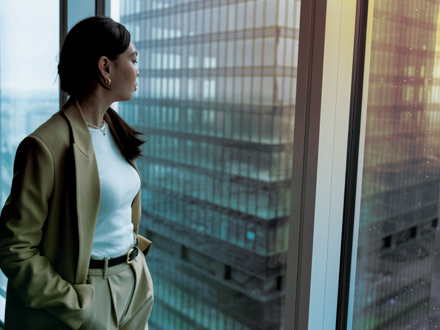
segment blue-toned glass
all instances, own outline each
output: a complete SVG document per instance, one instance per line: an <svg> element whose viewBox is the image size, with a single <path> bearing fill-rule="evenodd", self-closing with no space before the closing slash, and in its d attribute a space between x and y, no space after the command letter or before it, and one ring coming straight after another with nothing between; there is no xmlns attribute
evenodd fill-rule
<svg viewBox="0 0 440 330"><path fill-rule="evenodd" d="M434 1L422 0L414 1L376 0L374 6L372 36L363 174L355 286L353 306L353 329L433 329L440 326L440 241L438 229L440 179L440 69L439 65L440 37L440 4Z"/></svg>

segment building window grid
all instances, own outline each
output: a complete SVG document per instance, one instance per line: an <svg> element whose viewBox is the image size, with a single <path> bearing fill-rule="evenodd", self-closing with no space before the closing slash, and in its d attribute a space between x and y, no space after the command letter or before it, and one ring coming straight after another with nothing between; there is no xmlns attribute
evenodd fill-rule
<svg viewBox="0 0 440 330"><path fill-rule="evenodd" d="M437 51L439 3L419 1L401 3L397 1L375 1L369 90L361 207L356 286L354 305L353 328L376 327L398 328L405 327L426 327L432 320L428 309L435 310L435 304L430 307L431 289L434 273L434 263L438 209L439 187L439 166L435 152L439 123L434 119L438 110L438 99L431 96L438 87L435 59Z"/></svg>
<svg viewBox="0 0 440 330"><path fill-rule="evenodd" d="M128 9L121 16L121 23L134 22L142 27L141 36L135 37L137 50L145 60L140 63L140 84L145 86L133 104L121 104L121 112L128 121L139 125L138 129L145 131L148 142L144 147L142 166L144 213L149 223L146 229L157 235L164 220L183 230L188 228L223 241L228 240L231 245L260 254L262 259L275 257L286 252L287 216L289 212L290 180L293 133L293 93L296 86L296 63L286 63L287 52L296 51L297 30L279 25L277 20L292 22L285 18L299 5L293 1L281 2L274 9L265 1L247 1L213 8L208 2L177 6L157 6L153 17L147 9L142 13L134 13ZM268 322L281 322L281 307L275 316L266 311ZM246 21L261 11L268 12L263 18L263 28L258 20ZM195 91L191 98L186 98L190 79ZM180 11L197 5L197 11ZM257 266L255 275L266 273ZM210 323L202 318L201 325ZM220 47L214 42L222 42L224 46ZM266 27L265 20L274 26ZM188 244L184 238L179 244ZM275 46L279 53L275 59ZM230 60L221 61L230 55ZM184 68L189 65L195 68Z"/></svg>
<svg viewBox="0 0 440 330"><path fill-rule="evenodd" d="M245 224L250 228L256 228L254 231L246 230L239 231L239 237L235 240L231 238L230 243L234 242L238 245L244 247L252 244L252 250L263 254L279 253L285 250L286 246L282 245L280 248L275 248L275 242L282 242L283 233L278 230L285 230L287 225L287 218L269 222L263 219L249 217L239 218L236 216L223 217L224 227L228 231L236 225ZM167 205L165 207L168 211L168 219L172 221L181 222L186 222L187 225L198 230L203 229L207 235L212 235L226 240L227 237L221 236L221 232L212 229L211 219L207 220L203 214L196 216L199 206L187 207L184 202L171 201L167 200L165 196L163 198L157 187L158 192L155 197L151 198L146 204L146 209L150 208L157 207L158 203ZM218 211L216 206L211 204L211 206L205 205L205 210L209 210L215 218L222 218L222 211ZM196 220L204 221L202 225L197 225ZM193 185L188 185L186 190L194 189ZM150 190L154 190L154 187L149 187ZM152 211L151 214L158 214ZM273 224L278 225L273 228ZM206 204L210 202L203 202Z"/></svg>
<svg viewBox="0 0 440 330"><path fill-rule="evenodd" d="M227 311L222 304L213 307L209 307L211 302L197 299L189 293L188 287L197 287L197 291L207 291L206 297L218 296L220 301L226 301L229 297L228 293L222 292L213 292L212 286L197 278L187 275L183 266L179 271L179 281L176 282L175 278L171 274L177 270L167 267L163 265L166 269L167 276L164 276L159 284L155 286L156 293L166 298L160 302L169 306L169 308L176 308L179 312L187 317L202 323L206 326L210 324L218 324L218 319L223 319L219 316L223 311ZM249 329L251 325L242 323L245 318L241 317L241 322L229 317L225 317L230 320L225 322L220 328L225 328L226 322L235 324L234 329ZM240 302L237 306L238 310L234 311L238 316L251 305L243 303L243 297L237 297ZM163 261L172 257L169 255L159 255L154 258L161 257ZM193 260L201 256L196 255ZM241 285L238 281L236 285ZM186 302L189 299L191 303ZM203 308L203 313L200 312Z"/></svg>

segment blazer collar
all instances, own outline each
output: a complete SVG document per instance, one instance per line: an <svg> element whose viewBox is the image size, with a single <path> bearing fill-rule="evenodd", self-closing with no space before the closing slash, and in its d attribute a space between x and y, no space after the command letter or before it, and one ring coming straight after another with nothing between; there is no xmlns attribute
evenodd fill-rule
<svg viewBox="0 0 440 330"><path fill-rule="evenodd" d="M76 98L71 96L63 106L62 110L70 124L72 130L73 140L74 142L80 150L82 152L89 158L94 155L93 145L90 133L83 114L79 104ZM122 147L118 137L115 131L114 127L109 115L105 112L104 119L108 125L108 126L120 148Z"/></svg>
<svg viewBox="0 0 440 330"><path fill-rule="evenodd" d="M89 131L84 117L78 102L75 97L70 97L64 105L63 104L62 110L70 124L74 142L83 154L90 158L94 154L93 150L93 146L90 133Z"/></svg>

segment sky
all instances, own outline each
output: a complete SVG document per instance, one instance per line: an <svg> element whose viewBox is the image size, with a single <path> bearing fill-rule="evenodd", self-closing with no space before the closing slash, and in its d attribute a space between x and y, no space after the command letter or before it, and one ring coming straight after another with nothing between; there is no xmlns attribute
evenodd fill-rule
<svg viewBox="0 0 440 330"><path fill-rule="evenodd" d="M16 1L14 0L0 1L0 59L1 89L25 90L54 89L58 89L57 72L57 64L59 32L58 20L59 14L59 0L47 0L43 1L25 0Z"/></svg>
<svg viewBox="0 0 440 330"><path fill-rule="evenodd" d="M58 90L57 70L59 49L59 0L46 0L42 1L28 0L0 0L0 87L4 89L19 91L28 90ZM115 20L119 20L119 0L111 0L111 15Z"/></svg>

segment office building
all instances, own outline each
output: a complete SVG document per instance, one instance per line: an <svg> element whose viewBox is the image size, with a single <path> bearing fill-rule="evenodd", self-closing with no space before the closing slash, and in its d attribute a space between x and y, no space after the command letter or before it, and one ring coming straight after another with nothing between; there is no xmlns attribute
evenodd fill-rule
<svg viewBox="0 0 440 330"><path fill-rule="evenodd" d="M121 1L121 21L132 33L132 38L139 53L139 89L131 103L120 104L120 113L146 135L148 141L144 147L144 157L137 162L142 176L143 229L154 243L149 263L155 282L155 305L149 326L156 329L279 329L283 323L284 290L290 196L296 80L297 49L300 1L268 1L224 2Z"/></svg>
<svg viewBox="0 0 440 330"><path fill-rule="evenodd" d="M440 109L438 89L440 72L434 55L438 48L439 15L440 3L436 1L421 1L405 2L394 1L375 1L367 116L357 268L353 323L353 329L381 329L424 328L429 320L431 285L435 270L435 263L440 182L440 162L438 150L438 136Z"/></svg>

